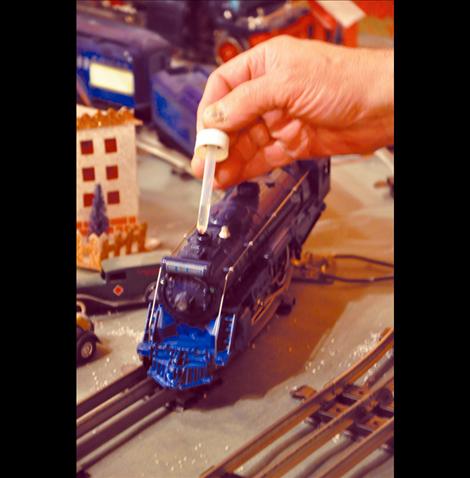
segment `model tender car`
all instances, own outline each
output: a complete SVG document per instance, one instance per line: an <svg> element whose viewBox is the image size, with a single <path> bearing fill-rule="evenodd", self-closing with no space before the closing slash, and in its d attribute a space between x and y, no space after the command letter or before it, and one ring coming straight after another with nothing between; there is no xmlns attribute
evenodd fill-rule
<svg viewBox="0 0 470 478"><path fill-rule="evenodd" d="M110 310L116 310L124 306L143 306L151 297L157 278L162 258L170 252L167 250L162 250L116 257L102 261L102 268L101 273L96 273L80 271L77 283L77 299L85 304L88 311L96 312Z"/></svg>

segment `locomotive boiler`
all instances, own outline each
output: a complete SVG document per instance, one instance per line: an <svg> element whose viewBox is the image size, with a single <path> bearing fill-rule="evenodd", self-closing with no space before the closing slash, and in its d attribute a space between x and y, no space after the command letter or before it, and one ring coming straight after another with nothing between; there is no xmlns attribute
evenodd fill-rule
<svg viewBox="0 0 470 478"><path fill-rule="evenodd" d="M172 254L162 260L153 298L149 303L143 339L136 348L151 377L163 387L184 390L212 383L219 370L228 365L232 358L245 349L272 318L281 305L290 284L292 272L291 258L300 258L302 246L325 207L324 199L330 188L330 158L321 158L296 162L257 179L242 183L227 191L223 199L213 206L207 231L203 235L195 230L186 237Z"/></svg>

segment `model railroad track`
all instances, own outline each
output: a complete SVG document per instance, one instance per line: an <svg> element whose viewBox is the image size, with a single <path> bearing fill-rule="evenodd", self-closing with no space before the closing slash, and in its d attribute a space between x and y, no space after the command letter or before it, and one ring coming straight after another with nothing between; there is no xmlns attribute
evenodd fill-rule
<svg viewBox="0 0 470 478"><path fill-rule="evenodd" d="M145 369L141 366L102 389L84 400L77 405L77 446L76 450L77 470L77 475L83 474L86 467L83 463L83 459L99 449L123 432L157 410L177 403L180 397L178 392L164 389L158 386L151 378L147 377Z"/></svg>
<svg viewBox="0 0 470 478"><path fill-rule="evenodd" d="M286 415L216 466L212 467L200 476L205 477L273 477L282 476L297 465L339 433L347 432L356 439L354 443L317 470L313 476L325 478L339 477L375 450L384 445L393 450L394 411L393 406L393 369L389 371L390 361L385 363L364 386L358 387L353 383L369 371L393 346L393 329L383 335L377 346L355 365L318 392L307 386L299 387L292 396L304 400L302 404ZM84 460L95 452L100 450L113 439L157 410L178 405L184 406L190 401L197 399L198 393L184 393L163 389L147 376L144 367L139 367L77 404L77 476L87 476L85 471L96 459L85 465ZM304 421L313 425L310 432L284 449L265 465L248 475L235 474L242 465L258 455ZM385 370L385 374L375 380Z"/></svg>
<svg viewBox="0 0 470 478"><path fill-rule="evenodd" d="M393 329L385 331L376 347L357 363L318 392L308 387L301 387L293 395L304 400L301 404L255 437L220 463L207 469L200 478L269 477L279 477L284 475L306 459L337 435L343 432L351 434L356 438L349 446L321 465L311 476L317 478L332 478L342 476L375 450L383 446L393 449L394 424L394 412L393 401L394 381L393 370L390 366L390 361L384 363L380 368L387 369L377 380L378 372L363 386L356 386L355 382L373 368L387 352L393 348L394 340ZM285 446L282 442L288 433L302 425L305 421L312 423L312 427L298 439ZM259 463L251 467L251 471L246 474L238 474L237 470L256 457ZM268 458L260 459L263 451L268 453Z"/></svg>

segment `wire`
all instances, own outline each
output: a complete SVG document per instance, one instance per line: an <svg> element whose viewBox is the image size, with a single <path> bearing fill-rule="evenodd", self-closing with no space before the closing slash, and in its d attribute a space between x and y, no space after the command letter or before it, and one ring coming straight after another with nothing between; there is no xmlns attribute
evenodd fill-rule
<svg viewBox="0 0 470 478"><path fill-rule="evenodd" d="M337 275L326 272L326 266L329 264L327 259L323 258L319 263L319 271L316 277L314 277L307 275L309 267L305 265L298 265L294 267L301 273L301 275L292 277L294 282L302 282L326 285L330 285L337 281L340 282L360 284L369 284L387 281L394 280L394 275L388 275L359 278L347 277ZM354 254L337 254L332 256L333 259L346 259L362 261L384 267L390 268L394 269L394 264L392 263L363 256ZM312 263L310 269L314 268Z"/></svg>
<svg viewBox="0 0 470 478"><path fill-rule="evenodd" d="M335 281L350 283L359 283L364 284L373 283L391 280L394 280L394 275L384 276L380 276L364 278L348 278L331 274L323 274L323 277L328 280Z"/></svg>
<svg viewBox="0 0 470 478"><path fill-rule="evenodd" d="M386 267L394 268L394 264L389 262L374 259L364 256L353 254L335 254L333 257L336 259L350 259L355 260L362 261Z"/></svg>
<svg viewBox="0 0 470 478"><path fill-rule="evenodd" d="M319 279L317 279L306 277L293 277L292 281L324 285L331 285L336 281L340 282L360 284L369 284L394 280L394 275L386 276L380 276L364 278L348 278L331 274L320 274Z"/></svg>

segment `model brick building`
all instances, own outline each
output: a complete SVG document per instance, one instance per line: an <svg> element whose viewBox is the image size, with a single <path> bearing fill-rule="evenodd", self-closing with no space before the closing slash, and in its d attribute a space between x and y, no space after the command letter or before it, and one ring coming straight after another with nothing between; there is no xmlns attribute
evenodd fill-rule
<svg viewBox="0 0 470 478"><path fill-rule="evenodd" d="M135 125L142 123L135 118L132 112L124 107L119 110L110 109L102 111L77 105L77 229L83 234L87 234L94 192L96 184L101 185L106 205L106 212L110 226L108 232L112 233L123 228L127 225L136 223L138 214L138 190L136 164Z"/></svg>

